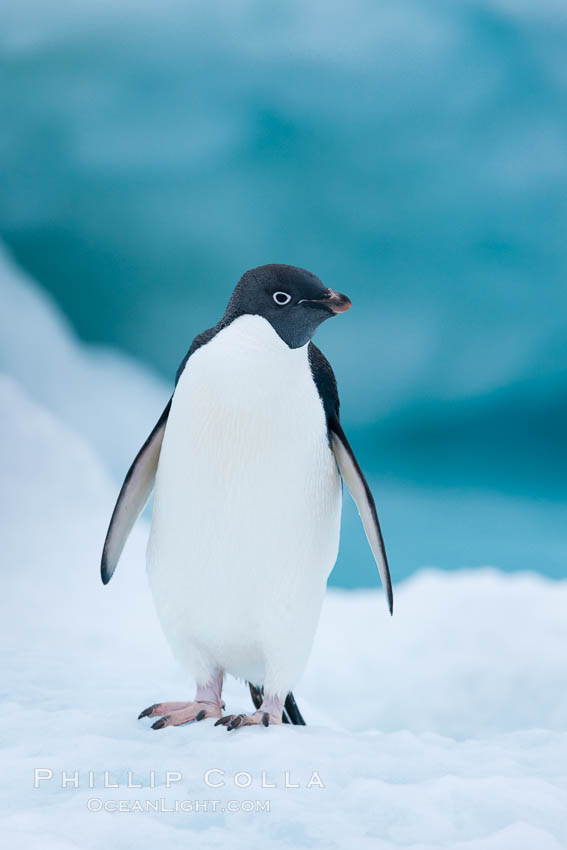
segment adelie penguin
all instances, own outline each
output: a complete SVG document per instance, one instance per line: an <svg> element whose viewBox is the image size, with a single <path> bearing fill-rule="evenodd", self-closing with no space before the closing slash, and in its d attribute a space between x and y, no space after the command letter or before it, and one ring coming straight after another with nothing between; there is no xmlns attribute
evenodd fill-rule
<svg viewBox="0 0 567 850"><path fill-rule="evenodd" d="M307 663L328 579L338 553L343 479L356 502L379 572L391 613L393 605L389 569L373 497L339 421L339 399L332 367L311 340L320 323L351 308L349 298L327 287L311 272L287 265L267 265L250 270L240 279L217 326L197 335L178 371L174 393L128 472L111 519L102 557L102 580L106 584L112 576L130 530L154 488L153 513L147 556L149 580L161 626L179 663L197 681L194 701L157 703L141 712L140 717L156 717L155 729L213 717L229 730L250 725L304 721L290 692ZM250 715L223 713L222 686L226 673L248 681L256 711Z"/></svg>

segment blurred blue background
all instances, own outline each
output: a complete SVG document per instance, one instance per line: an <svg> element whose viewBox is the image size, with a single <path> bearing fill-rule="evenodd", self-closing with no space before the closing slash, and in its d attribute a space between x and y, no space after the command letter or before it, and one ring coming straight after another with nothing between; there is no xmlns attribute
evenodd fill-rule
<svg viewBox="0 0 567 850"><path fill-rule="evenodd" d="M0 128L0 235L20 265L49 290L84 341L116 346L157 370L170 382L194 335L217 321L235 283L246 268L272 261L304 266L353 299L353 310L323 327L316 340L331 360L339 381L345 427L376 492L395 579L400 579L426 563L447 569L485 564L562 576L566 573L567 282L567 5L555 0L404 0L325 2L123 2L118 9L106 3L24 2L0 12L2 122ZM334 583L350 587L376 584L376 575L350 503Z"/></svg>

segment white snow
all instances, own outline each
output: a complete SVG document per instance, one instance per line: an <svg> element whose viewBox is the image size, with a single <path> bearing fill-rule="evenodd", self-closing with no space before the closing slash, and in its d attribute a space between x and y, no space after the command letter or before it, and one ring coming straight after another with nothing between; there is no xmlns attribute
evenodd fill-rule
<svg viewBox="0 0 567 850"><path fill-rule="evenodd" d="M170 389L157 377L137 364L125 355L100 347L81 345L66 319L52 302L50 297L16 267L0 243L0 369L14 376L35 399L52 410L75 430L84 435L117 475L123 474L132 458L132 445L141 445L153 427L170 394Z"/></svg>
<svg viewBox="0 0 567 850"><path fill-rule="evenodd" d="M504 850L555 850L567 846L567 703L565 672L567 582L555 582L530 574L505 575L492 568L448 574L428 569L396 588L394 618L389 618L380 592L329 592L309 666L295 694L309 724L306 728L251 728L229 733L209 722L156 731L135 718L140 709L158 700L191 698L192 686L176 666L160 632L143 570L146 525L136 528L112 583L104 589L98 577L98 558L117 487L100 462L89 432L87 406L69 411L62 391L57 404L24 368L25 352L10 362L1 378L0 503L3 580L0 608L2 626L1 831L4 847L49 850L116 848L336 848ZM219 801L216 811L131 812L88 811L89 800L134 806L134 801L159 801L162 808L174 809L177 801ZM225 694L228 709L249 709L249 699L243 684L230 681ZM55 328L52 343L43 348L43 376L57 384L53 352L60 343ZM68 372L89 366L87 354L67 338ZM270 811L225 811L229 801L270 801ZM34 769L54 771L34 789ZM166 788L166 771L181 773L181 780ZM215 769L210 782L225 781L221 787L206 786L205 772ZM62 770L79 784L62 787ZM114 379L114 361L105 373L105 385ZM112 392L118 397L123 376L117 375ZM104 788L104 771L118 788ZM96 410L98 386L89 403Z"/></svg>

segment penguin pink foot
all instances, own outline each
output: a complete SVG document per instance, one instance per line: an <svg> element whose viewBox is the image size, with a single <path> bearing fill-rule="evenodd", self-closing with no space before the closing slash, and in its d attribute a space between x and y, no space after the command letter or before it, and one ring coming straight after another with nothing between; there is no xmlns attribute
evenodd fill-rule
<svg viewBox="0 0 567 850"><path fill-rule="evenodd" d="M152 725L152 729L160 729L166 726L177 726L208 718L220 718L225 705L214 702L194 701L192 702L182 702L160 703L152 705L141 712L138 719L146 717L160 717Z"/></svg>
<svg viewBox="0 0 567 850"><path fill-rule="evenodd" d="M282 723L283 700L276 697L265 697L259 709L252 714L231 714L220 717L215 724L215 726L221 725L226 727L228 732L240 727L258 725L268 726L272 724L278 725Z"/></svg>
<svg viewBox="0 0 567 850"><path fill-rule="evenodd" d="M159 729L169 726L176 726L202 720L206 718L220 718L225 707L221 697L223 678L222 671L217 670L205 685L198 685L195 700L188 702L167 702L154 704L145 709L139 714L138 719L146 717L160 717L152 725L152 729Z"/></svg>

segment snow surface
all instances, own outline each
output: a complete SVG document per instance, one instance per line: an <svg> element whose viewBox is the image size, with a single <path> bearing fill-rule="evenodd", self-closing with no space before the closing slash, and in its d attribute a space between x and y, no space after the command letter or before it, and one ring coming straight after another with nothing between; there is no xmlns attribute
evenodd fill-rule
<svg viewBox="0 0 567 850"><path fill-rule="evenodd" d="M448 574L426 569L396 588L394 618L388 618L381 593L329 591L309 668L294 692L309 724L306 728L252 728L228 733L208 722L155 732L136 717L140 709L158 700L191 698L193 686L176 666L160 632L142 568L147 526L136 527L112 584L104 589L97 574L101 546L117 487L100 460L87 426L88 406L70 410L57 386L59 336L55 327L51 344L41 349L43 387L15 359L0 379L0 409L2 418L0 515L4 578L0 604L2 628L1 829L4 847L52 850L164 847L248 848L464 848L471 850L552 850L567 846L567 701L564 650L567 640L567 585L530 574L505 575L491 569ZM177 801L218 801L218 811L94 812L86 807L90 800L158 801L171 810ZM90 369L87 353L68 338L64 352L70 382L79 368ZM247 710L250 701L243 685L230 680L225 693L228 708ZM129 378L110 361L103 382L118 398ZM223 811L230 801L270 801L270 811ZM79 771L79 787L62 787L62 771ZM33 788L35 769L51 769L54 777ZM208 788L203 777L211 769L223 770L210 778L227 784ZM165 788L166 771L180 771L183 780ZM250 788L234 787L237 772L251 778ZM100 384L93 383L90 411L95 411ZM306 787L314 770L325 787ZM128 770L143 789L127 788ZM118 788L102 788L105 770ZM285 771L301 788L285 788ZM262 772L276 788L262 788ZM94 788L88 788L88 771L94 771ZM156 788L150 788L150 771L155 771Z"/></svg>
<svg viewBox="0 0 567 850"><path fill-rule="evenodd" d="M42 404L52 410L75 430L84 435L117 475L123 475L125 466L132 460L132 445L141 445L153 427L170 394L170 388L148 370L142 370L130 357L102 347L84 346L80 344L68 322L46 293L16 267L0 243L0 369L12 375Z"/></svg>

